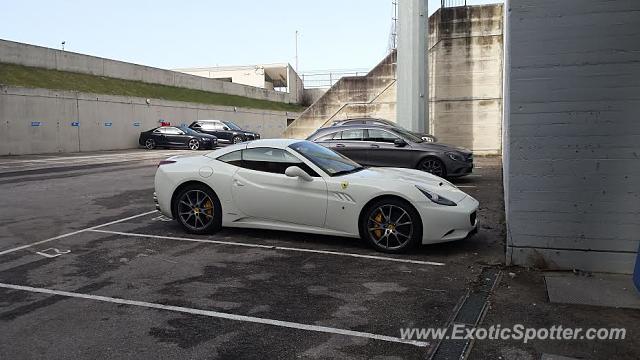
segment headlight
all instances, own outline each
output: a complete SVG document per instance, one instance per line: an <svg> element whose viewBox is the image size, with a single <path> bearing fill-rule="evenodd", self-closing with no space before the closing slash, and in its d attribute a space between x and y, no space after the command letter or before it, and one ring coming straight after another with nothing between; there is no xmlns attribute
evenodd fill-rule
<svg viewBox="0 0 640 360"><path fill-rule="evenodd" d="M458 205L454 202L448 199L433 192L416 185L416 188L419 190L428 198L433 202L437 204L448 206L454 206Z"/></svg>
<svg viewBox="0 0 640 360"><path fill-rule="evenodd" d="M423 139L422 140L426 141L427 142L433 142L433 138L425 136L421 138Z"/></svg>
<svg viewBox="0 0 640 360"><path fill-rule="evenodd" d="M460 154L456 153L447 153L448 157L455 161L458 161L463 162L464 160L464 159Z"/></svg>
<svg viewBox="0 0 640 360"><path fill-rule="evenodd" d="M202 138L203 141L209 141L209 138Z"/></svg>

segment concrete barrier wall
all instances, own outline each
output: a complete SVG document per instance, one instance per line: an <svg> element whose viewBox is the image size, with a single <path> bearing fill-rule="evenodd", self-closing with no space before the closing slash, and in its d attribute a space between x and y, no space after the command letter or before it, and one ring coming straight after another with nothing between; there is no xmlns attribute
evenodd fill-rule
<svg viewBox="0 0 640 360"><path fill-rule="evenodd" d="M465 147L471 149L477 154L500 154L502 146L502 110L503 52L503 5L494 5L472 6L439 9L430 19L430 45L429 56L430 78L430 132L438 137L439 141Z"/></svg>
<svg viewBox="0 0 640 360"><path fill-rule="evenodd" d="M189 124L196 119L218 119L234 121L245 129L258 132L265 138L280 137L286 127L288 119L297 117L299 113L270 111L157 100L152 99L150 104L146 104L146 99L139 98L13 87L0 87L0 155L29 154L61 152L126 149L138 147L139 132L159 126L159 121L169 121L172 125Z"/></svg>
<svg viewBox="0 0 640 360"><path fill-rule="evenodd" d="M0 40L0 62L65 71L89 74L136 81L201 90L285 103L298 103L297 94L293 97L287 93L227 82L161 69L103 58L16 42Z"/></svg>
<svg viewBox="0 0 640 360"><path fill-rule="evenodd" d="M505 111L505 200L507 227L507 263L549 269L579 269L589 271L632 273L640 239L640 119L637 114L640 106L640 5L638 1L574 0L553 1L545 0L515 0L507 2L508 30Z"/></svg>

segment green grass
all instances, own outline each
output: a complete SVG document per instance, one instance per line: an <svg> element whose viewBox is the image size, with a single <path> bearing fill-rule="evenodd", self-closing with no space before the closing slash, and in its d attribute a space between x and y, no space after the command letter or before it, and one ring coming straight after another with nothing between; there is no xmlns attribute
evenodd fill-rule
<svg viewBox="0 0 640 360"><path fill-rule="evenodd" d="M299 112L303 111L305 107L295 104L288 104L264 100L253 99L245 97L170 86L92 75L24 66L4 63L0 63L0 84L5 85L32 88L38 88L84 92L102 94L148 98L216 105L231 106L256 109Z"/></svg>

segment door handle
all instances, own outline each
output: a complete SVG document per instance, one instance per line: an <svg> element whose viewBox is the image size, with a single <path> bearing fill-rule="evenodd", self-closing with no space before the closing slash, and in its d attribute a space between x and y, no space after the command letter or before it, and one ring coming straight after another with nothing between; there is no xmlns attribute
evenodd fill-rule
<svg viewBox="0 0 640 360"><path fill-rule="evenodd" d="M373 148L380 148L380 146L376 144L371 144L370 147Z"/></svg>
<svg viewBox="0 0 640 360"><path fill-rule="evenodd" d="M245 184L237 180L234 180L234 184L239 187L245 186Z"/></svg>
<svg viewBox="0 0 640 360"><path fill-rule="evenodd" d="M343 144L336 144L336 147L340 148L344 148L346 146Z"/></svg>

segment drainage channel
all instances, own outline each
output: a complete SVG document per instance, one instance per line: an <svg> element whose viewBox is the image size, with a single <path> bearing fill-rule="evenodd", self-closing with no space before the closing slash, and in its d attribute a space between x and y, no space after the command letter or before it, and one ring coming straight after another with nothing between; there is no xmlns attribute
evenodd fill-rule
<svg viewBox="0 0 640 360"><path fill-rule="evenodd" d="M460 301L448 323L447 330L447 336L441 340L427 358L430 360L461 360L466 359L473 345L473 339L451 339L451 335L454 327L457 329L463 328L463 332L458 333L467 334L466 330L474 328L480 324L485 314L488 307L489 297L492 291L498 283L501 273L499 269L491 268L484 268L476 281L468 292Z"/></svg>

